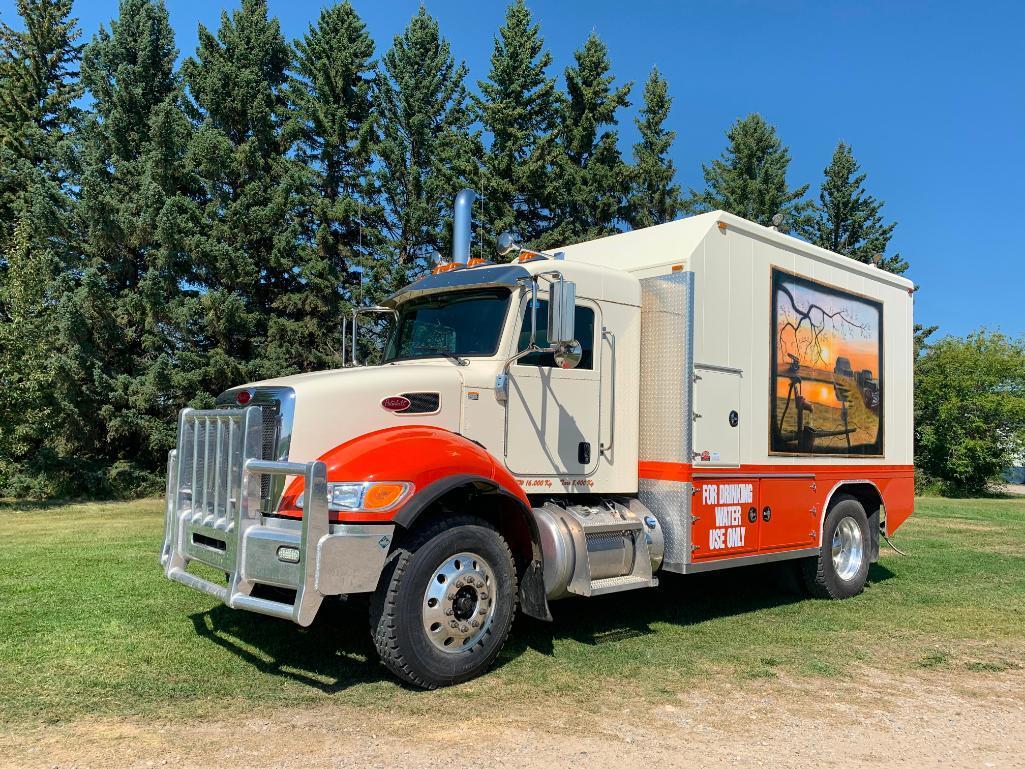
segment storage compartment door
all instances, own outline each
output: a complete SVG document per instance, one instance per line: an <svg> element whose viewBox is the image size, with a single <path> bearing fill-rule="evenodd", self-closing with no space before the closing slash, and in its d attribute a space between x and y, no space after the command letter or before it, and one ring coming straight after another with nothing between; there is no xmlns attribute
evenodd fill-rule
<svg viewBox="0 0 1025 769"><path fill-rule="evenodd" d="M743 416L740 412L740 402L742 371L736 370L704 367L696 363L694 390L694 434L693 447L695 472L702 467L737 467L740 463L740 434L744 424Z"/></svg>
<svg viewBox="0 0 1025 769"><path fill-rule="evenodd" d="M816 501L817 494L815 478L762 478L759 513L761 517L760 536L760 550L767 551L813 547L818 545L817 537L820 516Z"/></svg>

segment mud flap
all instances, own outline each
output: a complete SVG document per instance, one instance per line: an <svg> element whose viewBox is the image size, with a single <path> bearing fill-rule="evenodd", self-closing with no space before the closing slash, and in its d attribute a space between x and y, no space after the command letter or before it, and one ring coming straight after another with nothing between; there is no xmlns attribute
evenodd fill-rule
<svg viewBox="0 0 1025 769"><path fill-rule="evenodd" d="M878 507L872 514L868 516L868 523L870 536L869 551L869 563L878 563L880 551L880 513Z"/></svg>
<svg viewBox="0 0 1025 769"><path fill-rule="evenodd" d="M543 575L543 567L541 561L533 559L521 575L519 596L521 611L526 615L543 621L553 621L548 605Z"/></svg>

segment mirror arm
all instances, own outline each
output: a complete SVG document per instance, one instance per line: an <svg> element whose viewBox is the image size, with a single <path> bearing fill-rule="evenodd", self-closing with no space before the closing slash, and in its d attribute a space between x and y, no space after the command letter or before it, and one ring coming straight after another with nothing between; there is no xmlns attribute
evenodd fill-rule
<svg viewBox="0 0 1025 769"><path fill-rule="evenodd" d="M353 367L361 365L357 358L357 319L360 314L369 313L389 313L397 318L398 312L395 308L380 306L372 306L368 307L359 307L354 309L352 315L352 363Z"/></svg>

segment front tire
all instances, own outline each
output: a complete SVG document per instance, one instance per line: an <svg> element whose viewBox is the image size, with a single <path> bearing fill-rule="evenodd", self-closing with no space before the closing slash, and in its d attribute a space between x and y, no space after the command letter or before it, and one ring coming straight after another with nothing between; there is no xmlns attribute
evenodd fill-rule
<svg viewBox="0 0 1025 769"><path fill-rule="evenodd" d="M456 684L481 675L491 666L508 637L515 612L517 590L515 565L509 547L500 533L480 518L461 516L442 518L393 551L387 561L380 585L371 602L371 631L376 648L384 664L399 678L418 687L429 689Z"/></svg>
<svg viewBox="0 0 1025 769"><path fill-rule="evenodd" d="M829 511L824 522L819 554L816 558L805 559L802 565L804 580L809 591L815 598L846 599L860 594L866 584L870 562L870 534L867 516L860 502L852 496L845 495L838 498Z"/></svg>

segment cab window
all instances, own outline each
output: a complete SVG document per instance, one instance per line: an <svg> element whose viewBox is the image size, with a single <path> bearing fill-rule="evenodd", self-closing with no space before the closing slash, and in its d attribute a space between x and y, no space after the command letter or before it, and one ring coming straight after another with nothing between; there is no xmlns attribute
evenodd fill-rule
<svg viewBox="0 0 1025 769"><path fill-rule="evenodd" d="M575 309L575 327L576 337L582 348L582 357L577 369L593 370L594 331L595 315L592 308L577 305ZM549 346L547 329L548 315L548 300L538 300L536 345L543 347ZM518 360L516 365L552 368L557 368L553 353L534 352ZM529 345L531 330L531 308L529 300L524 314L519 335L517 350L522 352Z"/></svg>

